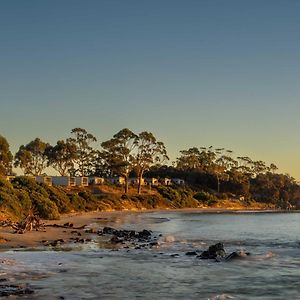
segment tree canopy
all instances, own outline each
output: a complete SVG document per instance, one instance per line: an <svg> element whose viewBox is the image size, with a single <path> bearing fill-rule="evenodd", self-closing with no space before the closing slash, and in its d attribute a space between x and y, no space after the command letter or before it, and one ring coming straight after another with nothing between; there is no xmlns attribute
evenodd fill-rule
<svg viewBox="0 0 300 300"><path fill-rule="evenodd" d="M0 175L10 175L12 172L12 166L13 156L10 150L10 148L9 144L6 139L6 138L1 135L0 136Z"/></svg>
<svg viewBox="0 0 300 300"><path fill-rule="evenodd" d="M15 167L19 167L23 170L25 175L31 175L36 176L41 175L43 171L48 165L48 160L47 151L50 145L44 142L38 138L37 138L26 145L21 145L18 151L15 156Z"/></svg>

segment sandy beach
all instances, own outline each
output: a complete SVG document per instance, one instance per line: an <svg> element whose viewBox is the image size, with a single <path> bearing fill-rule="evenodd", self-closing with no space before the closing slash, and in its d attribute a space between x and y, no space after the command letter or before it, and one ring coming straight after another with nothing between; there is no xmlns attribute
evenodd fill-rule
<svg viewBox="0 0 300 300"><path fill-rule="evenodd" d="M23 234L17 234L13 228L9 227L0 227L0 249L5 250L12 248L18 248L37 247L43 245L45 241L53 241L58 239L69 240L74 237L78 236L82 238L90 238L90 234L86 233L84 229L76 229L77 227L81 227L92 223L98 218L105 215L108 217L109 213L97 212L88 212L84 213L78 213L62 215L60 220L41 220L45 225L44 229L29 231L28 231ZM61 227L56 227L48 226L55 224L59 225L63 225L67 223L72 223L74 228L70 227L65 228Z"/></svg>

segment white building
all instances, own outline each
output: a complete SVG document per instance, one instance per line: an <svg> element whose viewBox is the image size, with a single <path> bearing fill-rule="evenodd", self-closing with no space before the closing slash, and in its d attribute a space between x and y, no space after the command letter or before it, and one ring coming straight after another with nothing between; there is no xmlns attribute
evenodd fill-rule
<svg viewBox="0 0 300 300"><path fill-rule="evenodd" d="M169 178L164 178L163 183L164 185L168 186L172 185L172 180Z"/></svg>
<svg viewBox="0 0 300 300"><path fill-rule="evenodd" d="M5 179L10 182L16 177L14 176L5 176Z"/></svg>
<svg viewBox="0 0 300 300"><path fill-rule="evenodd" d="M93 177L89 177L89 184L92 185L100 185L104 183L104 178L99 177L95 176L91 176Z"/></svg>
<svg viewBox="0 0 300 300"><path fill-rule="evenodd" d="M178 178L173 178L172 181L174 184L179 185L184 185L185 183L186 182L182 179Z"/></svg>
<svg viewBox="0 0 300 300"><path fill-rule="evenodd" d="M77 177L75 178L76 184L76 186L84 187L88 186L89 182L88 177Z"/></svg>
<svg viewBox="0 0 300 300"><path fill-rule="evenodd" d="M113 177L107 178L107 181L113 184L120 185L124 185L125 183L125 178L120 176L116 176L118 177Z"/></svg>
<svg viewBox="0 0 300 300"><path fill-rule="evenodd" d="M43 183L49 186L52 186L52 177L50 176L36 176L35 178L36 182L41 183Z"/></svg>
<svg viewBox="0 0 300 300"><path fill-rule="evenodd" d="M134 185L138 185L139 181L138 178L129 178L129 184ZM144 178L141 178L141 185L146 185L146 182Z"/></svg>
<svg viewBox="0 0 300 300"><path fill-rule="evenodd" d="M52 176L52 184L55 185L61 186L72 187L76 186L76 179L75 177L65 176Z"/></svg>
<svg viewBox="0 0 300 300"><path fill-rule="evenodd" d="M156 186L159 185L159 182L157 178L145 178L145 181L147 184L148 185Z"/></svg>

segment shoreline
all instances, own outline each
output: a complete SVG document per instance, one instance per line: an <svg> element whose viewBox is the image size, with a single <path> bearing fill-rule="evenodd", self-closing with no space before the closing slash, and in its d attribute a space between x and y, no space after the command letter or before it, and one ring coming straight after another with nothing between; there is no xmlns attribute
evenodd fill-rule
<svg viewBox="0 0 300 300"><path fill-rule="evenodd" d="M197 208L184 208L180 209L155 209L133 210L98 211L80 212L65 214L61 215L60 220L41 220L47 226L38 231L33 230L22 234L14 233L14 229L10 227L0 227L0 252L16 249L36 248L45 247L45 241L49 242L61 239L70 242L76 238L85 239L93 239L95 233L86 232L86 229L97 229L94 225L100 226L100 223L114 223L118 219L127 214L156 213L168 213L181 212L188 213L211 214L261 214L268 213L266 214L295 213L300 213L300 210L281 210L259 209L243 209ZM61 226L68 223L74 224L70 227L52 227L51 225L57 224ZM85 225L87 228L80 228Z"/></svg>

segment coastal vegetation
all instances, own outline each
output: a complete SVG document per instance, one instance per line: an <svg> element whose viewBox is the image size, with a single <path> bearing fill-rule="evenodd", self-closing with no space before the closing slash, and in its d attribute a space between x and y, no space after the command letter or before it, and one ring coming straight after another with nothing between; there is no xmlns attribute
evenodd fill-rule
<svg viewBox="0 0 300 300"><path fill-rule="evenodd" d="M11 153L9 144L4 136L0 136L0 208L2 217L10 217L16 219L24 218L30 209L34 209L40 217L48 219L57 219L60 214L75 211L129 209L221 207L226 208L274 208L287 209L300 207L300 187L290 175L278 173L275 163L268 165L261 160L256 161L246 156L234 156L233 151L222 148L204 147L194 147L180 151L180 155L174 162L170 163L164 143L157 140L153 133L145 131L135 133L125 128L116 133L112 138L97 145L97 138L83 128L73 128L70 137L65 140L58 140L54 146L37 138L25 145L21 145L15 156ZM36 182L29 177L44 175L50 168L56 171L62 176L100 176L106 178L119 176L124 178L124 186L117 186L107 182L99 187L74 188L70 189ZM14 175L13 166L21 169L24 175L15 178L10 182L5 180L6 176ZM142 186L144 177L149 178L156 178L161 184ZM184 184L180 184L174 180L171 186L163 184L165 178L173 179L180 178ZM129 181L129 177L137 177L137 183L133 186Z"/></svg>

